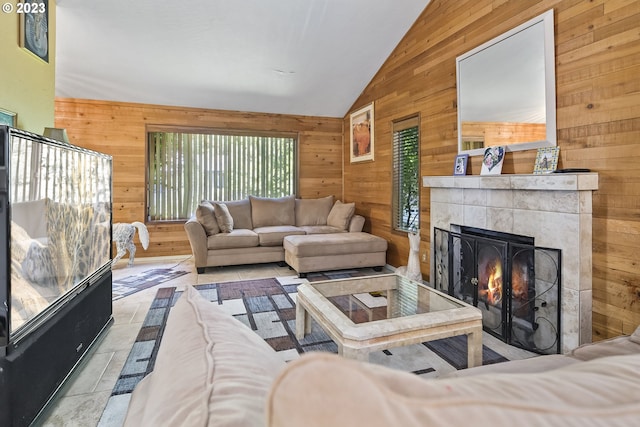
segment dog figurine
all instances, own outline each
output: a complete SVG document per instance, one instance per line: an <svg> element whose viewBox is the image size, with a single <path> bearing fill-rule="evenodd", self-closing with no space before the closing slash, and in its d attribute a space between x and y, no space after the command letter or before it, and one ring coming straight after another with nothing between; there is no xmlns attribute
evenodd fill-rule
<svg viewBox="0 0 640 427"><path fill-rule="evenodd" d="M127 250L129 251L129 258L128 267L133 266L136 249L134 242L133 241L137 228L140 241L144 250L148 249L149 241L149 234L146 226L142 223L137 221L132 223L117 223L113 224L113 240L116 245L117 253L112 262L112 268L116 263L116 262L124 256Z"/></svg>

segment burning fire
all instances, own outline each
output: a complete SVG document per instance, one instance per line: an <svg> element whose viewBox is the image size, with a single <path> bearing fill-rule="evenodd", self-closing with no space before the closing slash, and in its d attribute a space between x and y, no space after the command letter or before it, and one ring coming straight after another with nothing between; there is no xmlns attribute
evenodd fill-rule
<svg viewBox="0 0 640 427"><path fill-rule="evenodd" d="M512 284L512 295L513 299L523 302L527 300L528 296L528 277L526 267L525 265L514 263L514 267L512 269L512 276L511 280Z"/></svg>
<svg viewBox="0 0 640 427"><path fill-rule="evenodd" d="M498 258L488 261L485 268L486 288L480 289L479 294L484 297L485 297L487 302L493 305L496 305L501 302L502 298L503 279L502 274L502 263Z"/></svg>

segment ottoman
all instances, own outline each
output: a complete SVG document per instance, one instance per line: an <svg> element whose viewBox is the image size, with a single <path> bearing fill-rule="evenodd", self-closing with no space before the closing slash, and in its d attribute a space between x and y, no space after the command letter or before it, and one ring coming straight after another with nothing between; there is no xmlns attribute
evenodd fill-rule
<svg viewBox="0 0 640 427"><path fill-rule="evenodd" d="M291 235L284 238L283 245L285 253L285 262L297 272L300 277L305 277L306 273L339 269L371 267L381 270L386 263L387 240L364 232L346 232L340 233L301 235Z"/></svg>

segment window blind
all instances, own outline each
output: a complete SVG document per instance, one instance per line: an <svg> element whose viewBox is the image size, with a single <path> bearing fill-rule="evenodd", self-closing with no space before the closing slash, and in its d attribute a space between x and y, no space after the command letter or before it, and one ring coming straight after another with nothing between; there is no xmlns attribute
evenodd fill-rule
<svg viewBox="0 0 640 427"><path fill-rule="evenodd" d="M414 231L419 228L419 116L409 118L394 122L392 126L393 140L393 175L392 206L393 228L400 231Z"/></svg>
<svg viewBox="0 0 640 427"><path fill-rule="evenodd" d="M251 195L266 197L280 197L296 193L297 138L290 136L258 135L254 134L166 132L148 132L148 215L150 221L184 220L190 217L201 200L239 200Z"/></svg>

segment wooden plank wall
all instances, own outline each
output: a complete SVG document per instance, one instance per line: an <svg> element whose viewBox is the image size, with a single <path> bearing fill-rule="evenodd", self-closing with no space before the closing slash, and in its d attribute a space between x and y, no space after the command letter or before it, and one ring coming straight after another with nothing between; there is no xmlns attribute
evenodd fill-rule
<svg viewBox="0 0 640 427"><path fill-rule="evenodd" d="M524 141L538 141L546 139L546 128L545 124L531 123L495 122L463 122L462 127L462 136L472 140L482 139L487 146L502 145L516 143Z"/></svg>
<svg viewBox="0 0 640 427"><path fill-rule="evenodd" d="M342 120L338 118L329 118L238 112L74 99L58 98L55 103L56 127L66 128L71 142L77 145L113 155L113 222L145 221L145 195L146 125L157 125L189 126L221 129L298 132L299 137L299 169L298 196L305 198L321 197L332 194L342 198ZM136 238L137 251L135 256L163 256L192 253L182 223L149 223L150 245L147 251L142 250Z"/></svg>
<svg viewBox="0 0 640 427"><path fill-rule="evenodd" d="M600 185L593 198L593 335L596 340L631 332L640 322L640 265L637 255L640 251L640 24L640 0L432 0L413 26L351 108L350 112L375 101L375 161L371 163L345 164L344 181L345 200L356 202L357 211L371 219L373 233L386 238L390 243L388 263L398 266L407 263L408 243L406 235L391 232L391 121L419 112L421 120L421 175L451 175L457 145L456 78L455 57L550 9L555 9L555 29L558 143L560 148L559 168L589 168L599 173ZM508 155L502 173L532 173L536 151L532 150ZM421 193L421 230L429 230L429 190L424 188ZM421 247L422 269L426 280L429 273L429 236L423 233ZM478 175L481 169L480 156L470 159L468 173ZM344 118L345 155L348 160L349 118L349 112Z"/></svg>

